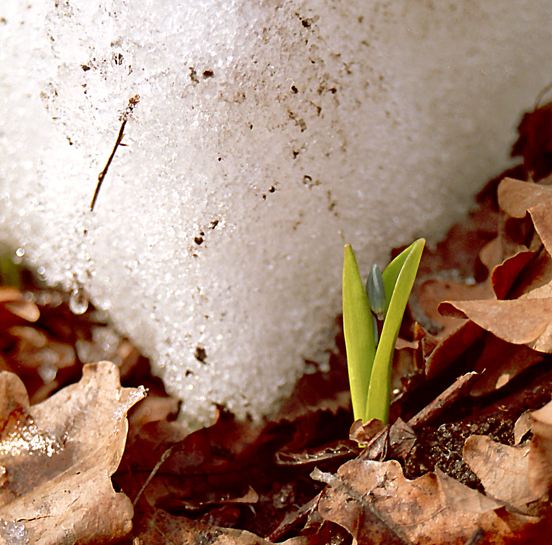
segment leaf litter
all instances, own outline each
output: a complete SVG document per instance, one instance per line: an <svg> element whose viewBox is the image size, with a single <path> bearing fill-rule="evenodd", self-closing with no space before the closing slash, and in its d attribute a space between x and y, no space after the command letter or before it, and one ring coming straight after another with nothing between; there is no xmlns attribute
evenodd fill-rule
<svg viewBox="0 0 552 545"><path fill-rule="evenodd" d="M552 202L552 103L537 107L523 118L512 154L522 157L524 162L489 184L479 197L479 207L462 223L452 228L446 240L425 252L395 353L390 426L374 421L352 425L342 336L328 371L318 370L314 362L279 413L265 422L238 422L220 406L218 421L210 428L191 432L176 421L180 403L166 394L160 381L150 375L148 361L110 326L104 314L90 307L81 317L69 312L67 295L43 286L25 271L21 282L0 287L0 472L0 543L121 543L129 545L179 543L320 545L330 543L551 543L552 435L552 217L548 211ZM131 409L145 394L141 384L148 387L149 396Z"/></svg>
<svg viewBox="0 0 552 545"><path fill-rule="evenodd" d="M0 469L2 476L2 486L0 490L0 543L10 544L107 543L128 533L132 525L133 510L129 498L113 489L110 477L116 470L124 450L127 430L126 414L130 407L146 395L143 389L122 389L119 384L119 371L113 363L104 362L83 367L83 378L76 384L68 386L41 403L30 407L24 385L16 375L5 371L0 374L1 403L0 408Z"/></svg>

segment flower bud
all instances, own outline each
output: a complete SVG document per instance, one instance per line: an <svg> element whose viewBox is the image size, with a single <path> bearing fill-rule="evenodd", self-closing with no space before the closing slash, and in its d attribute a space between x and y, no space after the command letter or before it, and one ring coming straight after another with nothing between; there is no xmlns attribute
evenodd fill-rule
<svg viewBox="0 0 552 545"><path fill-rule="evenodd" d="M369 274L366 285L366 289L372 311L379 316L384 313L386 305L386 300L384 284L382 274L377 264L374 264Z"/></svg>

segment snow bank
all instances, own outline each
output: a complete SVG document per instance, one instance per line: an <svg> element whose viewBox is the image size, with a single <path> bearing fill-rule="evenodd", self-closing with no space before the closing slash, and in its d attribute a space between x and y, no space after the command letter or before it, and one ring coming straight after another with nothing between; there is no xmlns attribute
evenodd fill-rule
<svg viewBox="0 0 552 545"><path fill-rule="evenodd" d="M214 403L225 405L240 417L270 414L305 369L304 358L326 366L339 310L343 243L352 243L366 272L374 259L383 265L391 247L410 242L415 236L437 237L469 207L473 195L487 179L506 167L517 120L552 76L552 4L547 0L508 2L473 1L279 0L264 3L244 0L150 0L136 3L125 0L13 0L0 4L0 237L41 270L47 279L86 293L154 362L169 391L183 400L182 416L195 427L211 421ZM114 146L123 118L127 119L123 143L114 156L93 212L89 208L98 178Z"/></svg>

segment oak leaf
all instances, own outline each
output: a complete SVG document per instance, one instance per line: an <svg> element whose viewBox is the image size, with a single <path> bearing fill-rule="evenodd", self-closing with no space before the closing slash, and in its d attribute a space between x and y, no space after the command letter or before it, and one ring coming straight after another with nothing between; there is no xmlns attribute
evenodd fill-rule
<svg viewBox="0 0 552 545"><path fill-rule="evenodd" d="M65 388L38 405L30 406L24 385L16 375L6 372L0 373L0 544L31 543L35 545L109 543L127 534L132 528L133 509L129 499L122 493L116 493L113 489L110 477L118 467L125 445L128 426L126 414L130 407L146 395L144 389L121 388L117 366L108 362L84 366L81 382Z"/></svg>
<svg viewBox="0 0 552 545"><path fill-rule="evenodd" d="M488 495L509 505L520 508L526 504L538 500L542 495L533 491L528 480L529 455L530 445L525 445L512 447L498 443L487 436L474 436L468 438L465 443L463 455L466 462L472 470L480 479Z"/></svg>
<svg viewBox="0 0 552 545"><path fill-rule="evenodd" d="M464 543L478 533L490 536L498 543L513 536L512 526L518 521L504 521L496 512L502 504L460 483L438 470L411 481L404 477L400 464L396 461L380 462L357 459L345 464L339 468L337 475L317 473L317 478L330 485L322 492L318 508L322 517L347 529L358 543L392 544L422 543L427 544Z"/></svg>

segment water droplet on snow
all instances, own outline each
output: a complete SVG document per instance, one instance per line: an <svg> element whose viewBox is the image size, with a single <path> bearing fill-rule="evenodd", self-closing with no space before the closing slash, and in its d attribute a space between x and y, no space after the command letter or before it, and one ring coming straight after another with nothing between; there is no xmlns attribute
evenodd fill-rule
<svg viewBox="0 0 552 545"><path fill-rule="evenodd" d="M15 250L14 256L13 254L12 258L12 262L16 265L18 265L22 263L25 252L24 248L20 247Z"/></svg>
<svg viewBox="0 0 552 545"><path fill-rule="evenodd" d="M79 288L72 291L69 299L69 308L74 314L79 315L85 313L88 308L88 301L84 292L83 288Z"/></svg>

